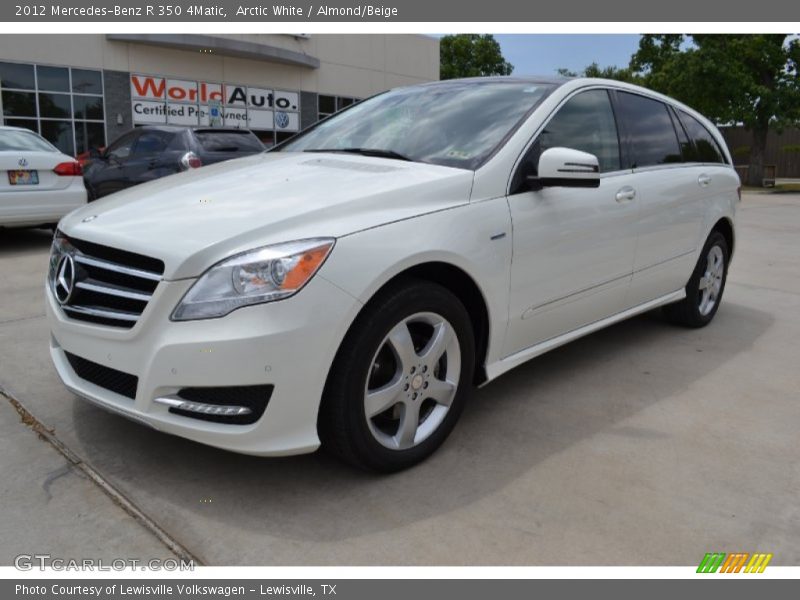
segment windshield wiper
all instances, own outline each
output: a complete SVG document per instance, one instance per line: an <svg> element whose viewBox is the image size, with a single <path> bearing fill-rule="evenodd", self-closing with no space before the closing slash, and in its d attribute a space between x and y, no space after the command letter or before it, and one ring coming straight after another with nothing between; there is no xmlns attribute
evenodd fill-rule
<svg viewBox="0 0 800 600"><path fill-rule="evenodd" d="M349 153L385 158L407 161L411 162L413 159L392 150L372 148L359 148L340 148L326 149L322 148L318 149L307 149L303 152L311 152L324 153L328 152L335 153Z"/></svg>

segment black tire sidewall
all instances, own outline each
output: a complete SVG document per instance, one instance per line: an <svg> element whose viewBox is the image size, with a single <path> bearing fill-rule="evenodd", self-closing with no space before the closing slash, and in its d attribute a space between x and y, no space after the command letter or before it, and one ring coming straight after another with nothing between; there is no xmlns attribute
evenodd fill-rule
<svg viewBox="0 0 800 600"><path fill-rule="evenodd" d="M362 466L375 470L389 472L406 468L423 460L441 445L452 430L465 406L471 387L475 358L474 334L469 314L457 297L444 287L434 283L412 281L385 291L364 309L343 343L334 365L330 385L323 402L334 402L343 422L351 457ZM382 445L374 437L367 423L364 404L364 391L372 359L390 330L403 319L420 312L433 312L443 317L453 326L461 350L461 369L457 391L450 408L440 426L425 440L415 447L404 450L393 450Z"/></svg>

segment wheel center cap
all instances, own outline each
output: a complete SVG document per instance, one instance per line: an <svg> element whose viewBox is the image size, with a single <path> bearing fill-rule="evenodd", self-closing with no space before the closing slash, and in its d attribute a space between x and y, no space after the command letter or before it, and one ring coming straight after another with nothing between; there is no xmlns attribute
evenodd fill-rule
<svg viewBox="0 0 800 600"><path fill-rule="evenodd" d="M423 378L422 375L417 374L411 381L411 386L414 391L419 390L422 386L423 382Z"/></svg>

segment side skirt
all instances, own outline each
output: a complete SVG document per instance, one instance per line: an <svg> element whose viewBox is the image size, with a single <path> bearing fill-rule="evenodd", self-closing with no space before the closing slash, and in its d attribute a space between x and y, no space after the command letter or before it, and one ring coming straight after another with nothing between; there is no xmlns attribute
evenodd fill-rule
<svg viewBox="0 0 800 600"><path fill-rule="evenodd" d="M480 387L517 366L562 345L621 321L664 305L679 301L685 298L685 288L631 308L616 314L588 324L579 328L529 347L491 364L486 367L487 380Z"/></svg>

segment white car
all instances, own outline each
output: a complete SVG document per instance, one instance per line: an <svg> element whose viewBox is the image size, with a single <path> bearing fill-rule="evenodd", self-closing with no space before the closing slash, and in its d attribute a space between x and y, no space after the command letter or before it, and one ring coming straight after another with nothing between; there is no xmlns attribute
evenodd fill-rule
<svg viewBox="0 0 800 600"><path fill-rule="evenodd" d="M692 327L707 325L718 309L734 244L734 219L740 184L722 136L710 122L688 107L645 89L604 79L535 80L490 78L439 82L393 90L354 105L269 152L157 180L89 205L62 219L53 245L46 305L52 332L51 355L62 381L75 394L162 431L221 448L254 455L285 455L314 451L320 444L356 465L386 472L407 467L430 455L453 429L472 386L484 384L537 355L632 315L664 305L668 318Z"/></svg>
<svg viewBox="0 0 800 600"><path fill-rule="evenodd" d="M24 227L56 224L67 213L87 203L87 193L83 182L81 165L73 158L62 153L46 140L28 129L0 125L0 170L5 176L0 177L0 227Z"/></svg>

